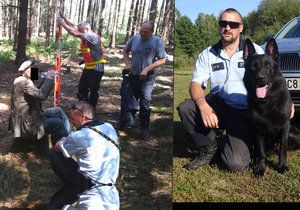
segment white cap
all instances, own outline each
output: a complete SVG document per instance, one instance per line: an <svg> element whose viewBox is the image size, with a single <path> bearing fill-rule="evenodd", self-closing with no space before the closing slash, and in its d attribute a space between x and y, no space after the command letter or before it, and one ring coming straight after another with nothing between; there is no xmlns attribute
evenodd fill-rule
<svg viewBox="0 0 300 210"><path fill-rule="evenodd" d="M31 60L24 61L19 68L18 71L25 71L26 70L35 64L35 62L32 58Z"/></svg>

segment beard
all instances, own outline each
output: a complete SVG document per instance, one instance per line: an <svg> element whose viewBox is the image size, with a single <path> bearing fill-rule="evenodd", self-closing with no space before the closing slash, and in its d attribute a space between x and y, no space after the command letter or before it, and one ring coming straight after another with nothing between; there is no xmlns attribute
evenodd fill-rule
<svg viewBox="0 0 300 210"><path fill-rule="evenodd" d="M225 31L221 34L221 38L223 43L229 45L227 44L231 44L234 43L237 39L239 37L233 37L233 34L230 32Z"/></svg>

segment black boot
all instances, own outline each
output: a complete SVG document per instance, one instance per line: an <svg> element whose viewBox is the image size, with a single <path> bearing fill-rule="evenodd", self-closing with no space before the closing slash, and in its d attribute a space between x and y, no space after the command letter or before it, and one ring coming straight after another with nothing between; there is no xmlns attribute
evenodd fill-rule
<svg viewBox="0 0 300 210"><path fill-rule="evenodd" d="M150 137L150 133L148 129L149 128L150 118L150 111L152 110L146 110L148 111L144 111L141 113L140 111L140 124L141 132L140 139L143 140L149 140L151 136Z"/></svg>
<svg viewBox="0 0 300 210"><path fill-rule="evenodd" d="M141 129L141 133L140 138L141 140L146 141L150 139L151 137L150 133L148 129Z"/></svg>
<svg viewBox="0 0 300 210"><path fill-rule="evenodd" d="M183 166L185 168L189 170L197 169L198 168L204 165L208 165L214 156L217 150L217 144L212 144L214 145L210 145L204 146L199 148L199 155L192 161Z"/></svg>

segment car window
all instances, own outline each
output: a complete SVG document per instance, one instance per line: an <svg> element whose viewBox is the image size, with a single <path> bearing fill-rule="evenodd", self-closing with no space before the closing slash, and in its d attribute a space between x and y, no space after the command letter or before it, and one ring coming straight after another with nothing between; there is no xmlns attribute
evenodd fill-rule
<svg viewBox="0 0 300 210"><path fill-rule="evenodd" d="M300 38L300 23L299 19L296 19L292 21L287 25L285 27L276 37L276 39L293 38Z"/></svg>

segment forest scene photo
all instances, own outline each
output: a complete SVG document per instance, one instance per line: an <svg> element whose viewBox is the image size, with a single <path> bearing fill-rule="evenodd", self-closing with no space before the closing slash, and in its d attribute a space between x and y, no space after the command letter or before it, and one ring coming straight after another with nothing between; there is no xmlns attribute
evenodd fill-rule
<svg viewBox="0 0 300 210"><path fill-rule="evenodd" d="M57 41L57 17L60 10L74 25L84 20L91 25L91 29L101 37L106 62L104 66L104 74L100 83L99 96L95 111L95 117L111 124L117 130L120 144L120 170L116 185L119 195L120 209L172 209L172 149L173 127L172 123L173 111L173 64L174 22L174 0L2 0L0 6L0 64L0 209L42 209L56 191L60 189L62 184L51 168L47 151L52 147L47 135L46 154L41 154L37 147L34 139L25 139L16 143L13 132L8 130L11 104L11 90L14 80L19 74L18 69L25 60L34 59L39 70L39 77L47 71L55 68L55 60L59 47L61 59L61 86L60 107L67 115L70 108L77 100L77 88L83 69L79 64L81 60L80 49L80 39L69 34L63 28L60 46ZM120 118L122 71L125 67L122 51L126 44L132 36L139 33L141 23L149 20L154 22L154 35L159 36L165 44L167 62L156 70L156 79L152 95L150 127L152 138L148 141L143 141L139 139L140 132L139 127L126 131L118 130L118 126ZM42 109L54 107L53 89L48 98L42 102ZM39 83L40 79L33 84Z"/></svg>

